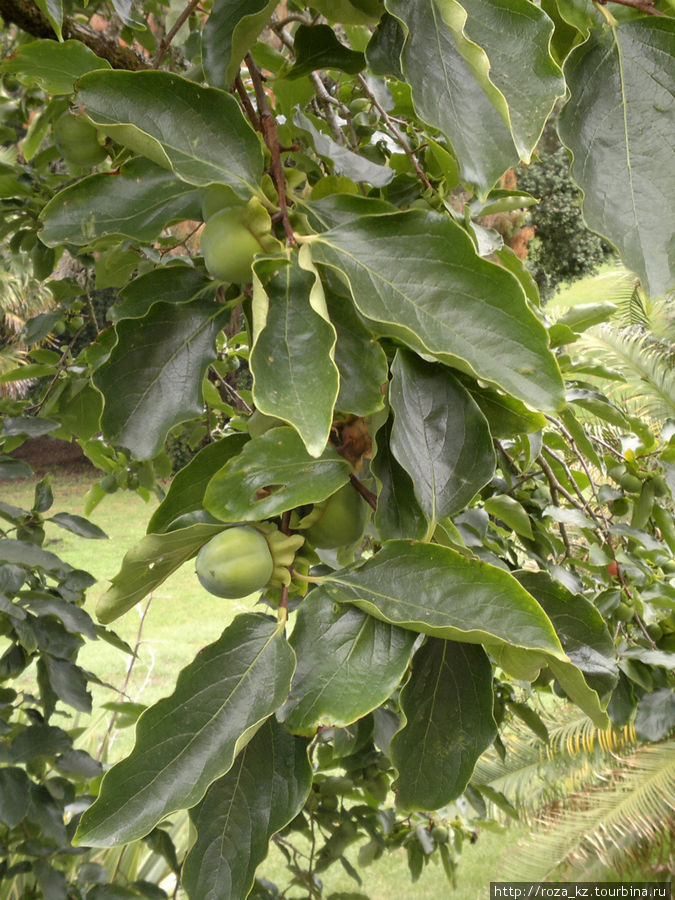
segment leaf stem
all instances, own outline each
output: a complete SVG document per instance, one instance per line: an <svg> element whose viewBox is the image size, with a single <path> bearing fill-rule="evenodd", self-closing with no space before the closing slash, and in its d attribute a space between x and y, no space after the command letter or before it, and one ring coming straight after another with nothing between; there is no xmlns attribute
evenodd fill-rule
<svg viewBox="0 0 675 900"><path fill-rule="evenodd" d="M375 512L377 509L377 496L372 492L352 473L350 473L350 483L371 507Z"/></svg>

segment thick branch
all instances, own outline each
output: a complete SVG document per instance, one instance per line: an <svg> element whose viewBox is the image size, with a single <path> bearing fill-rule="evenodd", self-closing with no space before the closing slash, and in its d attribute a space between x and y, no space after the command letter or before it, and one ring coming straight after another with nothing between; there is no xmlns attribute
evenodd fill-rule
<svg viewBox="0 0 675 900"><path fill-rule="evenodd" d="M64 38L77 40L83 43L100 57L106 59L113 68L135 70L148 68L149 64L131 48L120 44L88 26L80 23L69 17L64 17L62 30ZM5 22L14 24L27 33L37 38L56 39L54 32L47 18L31 0L0 0L0 15Z"/></svg>

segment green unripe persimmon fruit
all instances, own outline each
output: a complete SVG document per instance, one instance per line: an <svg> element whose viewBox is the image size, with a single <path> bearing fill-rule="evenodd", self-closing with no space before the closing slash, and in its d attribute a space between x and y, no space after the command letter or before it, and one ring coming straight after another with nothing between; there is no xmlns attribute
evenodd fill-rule
<svg viewBox="0 0 675 900"><path fill-rule="evenodd" d="M235 526L224 531L214 537L201 548L196 558L196 571L199 581L206 590L217 596L230 599L238 599L260 590L269 582L274 570L274 562L267 540L261 532L251 526Z"/></svg>
<svg viewBox="0 0 675 900"><path fill-rule="evenodd" d="M223 281L240 283L251 281L251 265L255 254L263 252L262 235L257 235L250 225L245 224L243 210L235 207L223 209L211 216L205 225L201 237L201 249L208 271L216 278Z"/></svg>
<svg viewBox="0 0 675 900"><path fill-rule="evenodd" d="M328 549L340 547L354 543L362 536L364 530L366 518L366 507L364 501L356 490L350 484L346 484L321 505L321 515L309 528L306 534L308 542L315 547Z"/></svg>
<svg viewBox="0 0 675 900"><path fill-rule="evenodd" d="M84 118L75 116L65 111L55 122L53 128L54 142L65 160L75 166L90 167L103 161L107 155L105 150L98 141L97 130Z"/></svg>
<svg viewBox="0 0 675 900"><path fill-rule="evenodd" d="M447 843L449 839L449 830L445 827L441 825L434 825L431 830L430 834L436 843Z"/></svg>

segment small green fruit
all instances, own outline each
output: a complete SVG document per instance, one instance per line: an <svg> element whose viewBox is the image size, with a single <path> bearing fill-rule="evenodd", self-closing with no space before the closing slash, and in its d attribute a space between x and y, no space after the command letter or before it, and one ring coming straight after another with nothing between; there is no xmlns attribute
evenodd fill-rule
<svg viewBox="0 0 675 900"><path fill-rule="evenodd" d="M199 581L206 590L217 596L232 599L239 599L264 588L272 576L274 568L274 562L267 540L261 532L251 526L235 526L224 531L213 538L200 549L196 562L196 571Z"/></svg>
<svg viewBox="0 0 675 900"><path fill-rule="evenodd" d="M51 331L54 336L60 336L64 334L66 330L66 324L63 319L59 319L53 324Z"/></svg>
<svg viewBox="0 0 675 900"><path fill-rule="evenodd" d="M346 484L323 503L319 505L320 515L311 525L307 531L307 542L315 547L328 549L341 547L354 543L363 535L366 519L366 504L359 494L350 484Z"/></svg>
<svg viewBox="0 0 675 900"><path fill-rule="evenodd" d="M274 249L280 245L270 233L271 223L270 216L260 202L254 198L245 206L238 206L225 208L211 215L204 227L201 238L201 250L208 270L214 277L224 281L240 283L251 281L251 265L255 254Z"/></svg>
<svg viewBox="0 0 675 900"><path fill-rule="evenodd" d="M71 318L69 323L70 329L73 333L77 331L84 326L84 318L78 315Z"/></svg>
<svg viewBox="0 0 675 900"><path fill-rule="evenodd" d="M614 613L617 619L624 622L631 622L634 616L634 611L628 604L621 602L617 607Z"/></svg>
<svg viewBox="0 0 675 900"><path fill-rule="evenodd" d="M431 830L430 834L436 843L447 843L449 839L449 833L448 829L443 826L439 825L434 825Z"/></svg>
<svg viewBox="0 0 675 900"><path fill-rule="evenodd" d="M98 141L98 135L96 129L85 119L65 112L55 122L53 128L54 142L65 160L73 166L90 167L103 161L107 155L105 150Z"/></svg>
<svg viewBox="0 0 675 900"><path fill-rule="evenodd" d="M642 486L642 481L636 476L628 472L627 472L618 479L620 485L627 491L632 493L636 493L640 491Z"/></svg>

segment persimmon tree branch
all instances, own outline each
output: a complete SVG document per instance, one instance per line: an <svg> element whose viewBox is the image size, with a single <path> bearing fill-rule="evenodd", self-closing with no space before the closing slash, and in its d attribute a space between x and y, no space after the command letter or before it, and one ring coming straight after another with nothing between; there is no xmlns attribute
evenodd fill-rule
<svg viewBox="0 0 675 900"><path fill-rule="evenodd" d="M249 52L246 56L245 61L251 77L255 93L261 131L266 144L271 154L270 172L278 194L281 217L289 246L295 244L295 236L289 218L286 192L287 188L275 119L270 107L264 86L264 79L261 71Z"/></svg>
<svg viewBox="0 0 675 900"><path fill-rule="evenodd" d="M106 59L113 68L121 69L136 70L149 68L149 63L140 56L130 47L123 45L88 26L66 16L63 21L62 31L64 39L73 39L82 42L100 57ZM48 19L32 0L0 0L0 16L7 23L15 24L32 37L56 40L56 36Z"/></svg>
<svg viewBox="0 0 675 900"><path fill-rule="evenodd" d="M372 103L380 113L387 127L394 138L399 144L409 158L415 170L423 185L429 190L433 191L433 187L421 167L411 147L406 139L394 123L391 118L370 89L365 78L360 73L357 77L360 85L364 92Z"/></svg>
<svg viewBox="0 0 675 900"><path fill-rule="evenodd" d="M661 16L665 15L660 10L656 9L652 0L611 0L611 2L633 8L650 15ZM600 6L604 6L609 0L596 0Z"/></svg>
<svg viewBox="0 0 675 900"><path fill-rule="evenodd" d="M157 69L159 66L171 43L182 26L202 0L191 0L177 19L173 26L160 42L152 64L152 68Z"/></svg>

